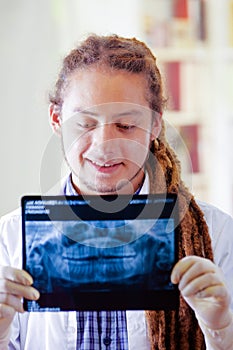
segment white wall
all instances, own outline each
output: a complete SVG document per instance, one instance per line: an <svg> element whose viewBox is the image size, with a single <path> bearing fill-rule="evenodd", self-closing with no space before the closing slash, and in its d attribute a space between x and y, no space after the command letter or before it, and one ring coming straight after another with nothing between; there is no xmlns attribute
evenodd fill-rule
<svg viewBox="0 0 233 350"><path fill-rule="evenodd" d="M53 51L59 46L53 28L53 19L47 9L47 0L33 1L21 0L19 1L1 1L0 10L0 40L1 44L0 67L1 134L0 143L1 174L0 201L0 215L14 208L18 205L21 194L31 192L38 191L38 172L40 164L41 153L44 145L44 140L50 133L47 121L46 90L49 86L49 81L53 78L54 68L54 60ZM56 38L52 41L49 37Z"/></svg>
<svg viewBox="0 0 233 350"><path fill-rule="evenodd" d="M109 0L20 0L0 0L0 41L1 45L0 66L0 118L1 122L0 155L1 162L0 215L4 214L20 205L20 198L23 194L36 193L52 184L52 179L58 177L61 155L57 140L51 136L47 113L47 96L55 81L62 56L73 47L75 43L88 33L93 32L106 34L116 32L123 35L138 36L140 32L140 24L138 19L140 8L140 0L117 1ZM40 174L42 170L42 178Z"/></svg>

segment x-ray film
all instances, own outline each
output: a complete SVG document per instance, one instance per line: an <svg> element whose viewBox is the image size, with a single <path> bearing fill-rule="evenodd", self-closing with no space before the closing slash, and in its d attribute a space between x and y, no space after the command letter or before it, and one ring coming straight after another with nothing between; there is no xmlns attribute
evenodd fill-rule
<svg viewBox="0 0 233 350"><path fill-rule="evenodd" d="M175 309L178 305L178 288L170 282L171 271L177 260L177 245L178 207L176 195L156 194L157 195L111 196L27 196L22 198L23 264L23 268L32 275L34 282L33 286L39 290L40 296L38 301L23 300L26 311L102 310L141 310Z"/></svg>

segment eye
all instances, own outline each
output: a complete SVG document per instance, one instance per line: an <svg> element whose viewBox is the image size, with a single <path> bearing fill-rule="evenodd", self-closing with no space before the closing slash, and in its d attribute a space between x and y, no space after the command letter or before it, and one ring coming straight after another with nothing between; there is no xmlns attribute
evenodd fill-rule
<svg viewBox="0 0 233 350"><path fill-rule="evenodd" d="M85 129L91 129L96 127L96 123L94 122L79 122L81 123L77 123L78 128Z"/></svg>
<svg viewBox="0 0 233 350"><path fill-rule="evenodd" d="M124 131L128 131L133 129L134 127L135 129L135 125L131 124L123 123L116 123L116 126L120 129Z"/></svg>

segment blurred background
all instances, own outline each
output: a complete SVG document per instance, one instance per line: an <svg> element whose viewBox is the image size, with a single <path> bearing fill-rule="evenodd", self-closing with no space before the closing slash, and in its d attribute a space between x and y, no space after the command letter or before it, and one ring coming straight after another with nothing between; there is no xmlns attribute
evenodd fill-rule
<svg viewBox="0 0 233 350"><path fill-rule="evenodd" d="M20 199L23 194L39 193L51 185L63 165L59 142L52 134L48 121L48 95L54 84L63 58L76 44L90 33L107 34L115 33L120 35L137 38L146 42L157 57L157 61L164 78L164 83L169 102L164 117L181 135L189 152L193 170L189 174L189 183L196 197L216 205L228 213L233 214L233 69L233 0L84 0L0 0L0 76L1 126L0 149L1 163L0 216L20 206ZM181 148L179 156L183 158Z"/></svg>

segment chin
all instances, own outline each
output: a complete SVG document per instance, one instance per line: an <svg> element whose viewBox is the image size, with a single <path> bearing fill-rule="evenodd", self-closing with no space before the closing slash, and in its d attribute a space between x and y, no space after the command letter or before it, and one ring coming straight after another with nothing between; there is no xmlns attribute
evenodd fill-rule
<svg viewBox="0 0 233 350"><path fill-rule="evenodd" d="M86 188L86 191L83 192L90 193L100 194L103 195L114 194L118 192L118 189L117 189L115 184L104 184L100 182L101 183L96 183L84 182L83 187Z"/></svg>

